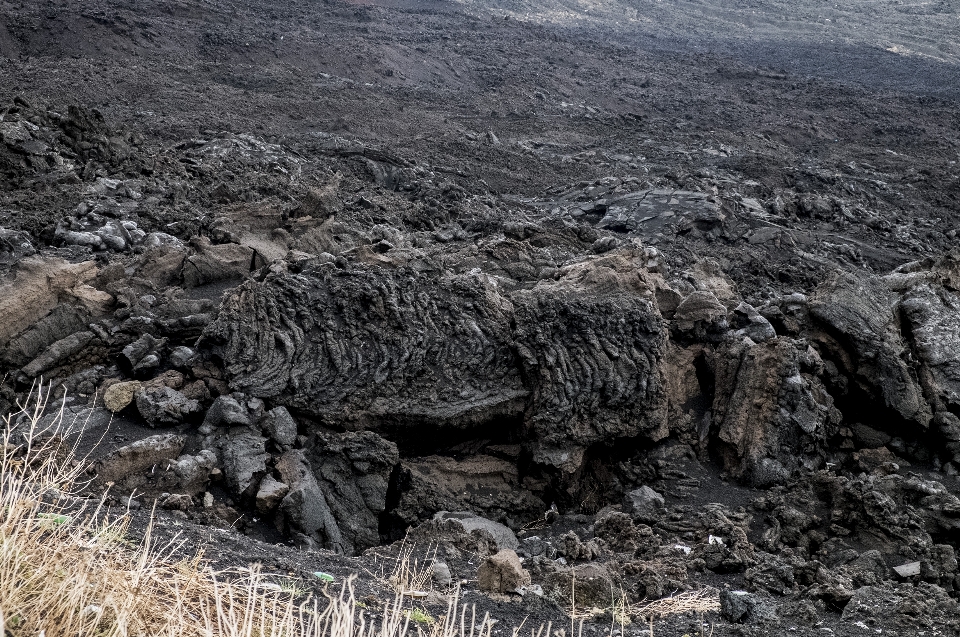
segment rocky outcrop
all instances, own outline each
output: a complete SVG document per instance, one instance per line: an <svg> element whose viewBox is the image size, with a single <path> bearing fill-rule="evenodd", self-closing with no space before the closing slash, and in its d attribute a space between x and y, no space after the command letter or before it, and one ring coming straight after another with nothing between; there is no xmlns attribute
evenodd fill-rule
<svg viewBox="0 0 960 637"><path fill-rule="evenodd" d="M825 358L829 358L844 373L850 376L891 413L899 415L904 421L923 427L930 425L931 413L915 371L909 364L909 346L902 335L896 310L898 298L878 278L860 277L839 272L817 289L809 303L809 314L825 332L819 340Z"/></svg>
<svg viewBox="0 0 960 637"><path fill-rule="evenodd" d="M511 303L501 295L494 282L483 276L442 276L410 269L392 271L364 266L344 271L330 265L313 271L308 275L270 274L264 282L247 282L227 298L217 320L207 328L204 338L223 357L232 388L311 412L332 425L383 428L415 422L441 423L450 427L466 428L501 414L519 411L525 393L510 342Z"/></svg>
<svg viewBox="0 0 960 637"><path fill-rule="evenodd" d="M427 425L447 431L467 430L495 419L524 416L524 436L531 441L535 462L575 471L587 446L614 438L643 435L656 440L667 435L666 398L660 362L665 352L666 333L638 255L632 250L575 263L559 273L559 278L511 294L486 274L442 275L428 267L387 269L363 266L343 271L331 264L297 275L277 271L262 282L249 281L228 297L216 321L205 330L204 340L225 362L232 388L311 412L329 425L373 429L403 440L406 430Z"/></svg>
<svg viewBox="0 0 960 637"><path fill-rule="evenodd" d="M822 363L814 350L788 338L779 338L759 345L747 339L727 344L716 354L716 388L713 408L717 445L725 468L735 476L758 486L774 484L785 479L803 464L805 454L809 460L822 449L830 428L839 424L841 416L833 406L833 400L817 375L822 369ZM783 454L782 449L790 449L795 453Z"/></svg>
<svg viewBox="0 0 960 637"><path fill-rule="evenodd" d="M94 262L69 263L62 260L36 256L21 260L15 279L0 284L0 346L5 346L16 336L22 334L26 337L26 330L46 317L62 303L70 304L87 314L104 311L112 299L108 294L99 291L87 284L97 275L97 268ZM43 347L68 336L65 332L71 326L55 325L50 321L42 328L43 332L35 332L29 345L25 342L17 345L12 356L17 356L17 350L39 352L34 343L43 343ZM69 319L64 313L60 320L69 323Z"/></svg>
<svg viewBox="0 0 960 637"><path fill-rule="evenodd" d="M525 426L533 442L533 460L574 473L581 465L584 452L589 445L618 438L643 436L656 441L667 436L667 402L662 363L665 356L667 333L655 301L653 284L647 280L648 275L640 266L640 256L627 250L562 268L559 280L542 283L512 296L516 306L516 346L522 362L525 384L532 392L525 411Z"/></svg>

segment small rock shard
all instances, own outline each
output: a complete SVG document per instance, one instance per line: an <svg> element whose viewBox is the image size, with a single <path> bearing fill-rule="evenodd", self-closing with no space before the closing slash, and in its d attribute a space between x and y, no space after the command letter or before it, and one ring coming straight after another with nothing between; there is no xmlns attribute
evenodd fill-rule
<svg viewBox="0 0 960 637"><path fill-rule="evenodd" d="M914 562L906 563L899 566L893 567L893 569L899 577L905 578L919 575L921 570L921 563L918 561Z"/></svg>

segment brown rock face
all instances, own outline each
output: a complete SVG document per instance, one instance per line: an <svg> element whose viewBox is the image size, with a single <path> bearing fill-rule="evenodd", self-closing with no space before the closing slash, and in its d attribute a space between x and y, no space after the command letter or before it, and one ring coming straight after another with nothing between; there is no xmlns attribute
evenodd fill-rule
<svg viewBox="0 0 960 637"><path fill-rule="evenodd" d="M137 392L142 388L142 384L138 381L127 381L110 385L104 392L103 397L104 406L111 411L115 413L123 409L132 403Z"/></svg>
<svg viewBox="0 0 960 637"><path fill-rule="evenodd" d="M478 585L481 590L496 593L506 593L515 592L518 588L530 584L531 580L529 572L523 569L520 561L515 551L508 549L504 549L485 560L478 570Z"/></svg>

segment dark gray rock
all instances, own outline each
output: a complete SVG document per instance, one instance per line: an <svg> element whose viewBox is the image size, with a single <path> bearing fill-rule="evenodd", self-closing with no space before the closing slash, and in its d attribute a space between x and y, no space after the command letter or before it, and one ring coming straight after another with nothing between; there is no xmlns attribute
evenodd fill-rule
<svg viewBox="0 0 960 637"><path fill-rule="evenodd" d="M776 338L777 334L771 323L752 306L742 301L731 313L730 327L735 330L736 336L749 338L756 343L761 343Z"/></svg>
<svg viewBox="0 0 960 637"><path fill-rule="evenodd" d="M53 343L45 350L22 369L24 374L32 378L60 364L70 357L82 351L96 337L92 332L82 331L71 335Z"/></svg>
<svg viewBox="0 0 960 637"><path fill-rule="evenodd" d="M200 404L197 400L189 399L180 392L165 386L145 388L138 392L135 399L138 411L150 426L171 425L182 423L185 419L201 410Z"/></svg>
<svg viewBox="0 0 960 637"><path fill-rule="evenodd" d="M267 471L266 463L270 456L266 451L266 438L251 430L237 427L216 440L215 446L218 451L227 487L236 495L253 495L261 478Z"/></svg>
<svg viewBox="0 0 960 637"><path fill-rule="evenodd" d="M178 457L175 463L171 467L178 479L178 491L189 495L194 496L205 490L209 482L212 470L217 466L217 457L212 451L204 449L195 455L185 455Z"/></svg>
<svg viewBox="0 0 960 637"><path fill-rule="evenodd" d="M672 324L673 330L680 335L701 340L714 340L727 331L729 327L727 319L727 309L712 292L705 290L697 290L685 297L676 308L673 315Z"/></svg>
<svg viewBox="0 0 960 637"><path fill-rule="evenodd" d="M515 525L541 517L547 507L542 500L523 487L516 464L502 459L484 455L478 455L458 460L442 456L431 456L403 460L398 483L402 485L399 501L390 514L404 525L416 525L431 519L439 511L470 511L487 518Z"/></svg>
<svg viewBox="0 0 960 637"><path fill-rule="evenodd" d="M124 347L118 360L122 369L129 374L132 374L134 369L142 359L151 354L156 355L158 349L162 346L163 342L157 339L152 334L143 334L140 338Z"/></svg>
<svg viewBox="0 0 960 637"><path fill-rule="evenodd" d="M625 511L630 514L633 518L642 522L651 523L659 521L663 516L665 509L665 501L663 496L648 486L644 486L630 492L625 496L624 505Z"/></svg>
<svg viewBox="0 0 960 637"><path fill-rule="evenodd" d="M327 548L340 553L346 553L347 549L338 525L317 482L310 465L301 450L289 450L282 455L277 462L277 469L283 483L289 485L291 491L281 500L280 509L284 515L287 526L295 542L303 549Z"/></svg>
<svg viewBox="0 0 960 637"><path fill-rule="evenodd" d="M45 349L53 343L68 337L73 334L85 330L89 321L89 315L84 311L66 303L61 303L48 314L11 340L2 351L2 361L12 367L21 367L37 357Z"/></svg>
<svg viewBox="0 0 960 637"><path fill-rule="evenodd" d="M483 277L458 276L434 280L412 272L359 268L350 272L320 269L310 276L272 275L263 283L248 281L225 299L219 316L205 331L204 340L222 353L231 387L252 395L306 410L334 424L352 421L375 425L423 423L442 423L461 428L501 414L519 414L525 394L510 343L511 304ZM297 322L305 318L312 328Z"/></svg>
<svg viewBox="0 0 960 637"><path fill-rule="evenodd" d="M275 480L271 475L265 475L261 481L255 497L255 505L258 512L262 514L266 514L275 509L289 492L290 488L288 484Z"/></svg>
<svg viewBox="0 0 960 637"><path fill-rule="evenodd" d="M846 572L850 575L855 587L870 586L879 584L889 576L889 570L879 550L869 550L861 554L854 560L845 566Z"/></svg>
<svg viewBox="0 0 960 637"><path fill-rule="evenodd" d="M470 512L454 512L440 511L435 515L434 519L439 521L452 520L463 527L465 532L472 533L476 531L489 534L493 539L498 549L508 549L515 550L520 547L520 543L513 531L504 525L476 515Z"/></svg>
<svg viewBox="0 0 960 637"><path fill-rule="evenodd" d="M767 486L783 481L803 464L805 452L812 461L821 453L831 427L843 418L817 373L823 365L815 351L804 343L781 337L762 343L749 341L724 343L715 359L715 396L713 406L713 419L717 428L717 451L725 469L737 478L758 486Z"/></svg>
<svg viewBox="0 0 960 637"><path fill-rule="evenodd" d="M960 251L954 251L933 263L927 272L929 281L918 281L905 292L900 303L900 307L909 327L912 343L912 350L916 353L923 371L921 378L923 382L926 396L935 412L942 417L959 423L957 415L960 411L960 313L957 309L960 305Z"/></svg>
<svg viewBox="0 0 960 637"><path fill-rule="evenodd" d="M273 409L268 412L261 423L262 428L266 431L270 438L282 447L288 447L294 444L296 440L298 432L297 424L286 408L281 406Z"/></svg>
<svg viewBox="0 0 960 637"><path fill-rule="evenodd" d="M250 426L252 423L247 407L231 396L220 396L213 402L204 419L204 426L208 428L213 428L237 426Z"/></svg>
<svg viewBox="0 0 960 637"><path fill-rule="evenodd" d="M837 273L816 290L809 303L810 315L829 337L819 339L822 347L832 360L840 361L848 367L842 371L858 380L863 386L871 388L879 403L903 419L924 427L928 426L932 416L916 374L907 363L909 347L898 330L895 311L898 299L879 278L858 278L846 273Z"/></svg>
<svg viewBox="0 0 960 637"><path fill-rule="evenodd" d="M9 266L14 264L24 257L32 255L36 252L30 237L27 233L21 231L11 230L0 227L0 266Z"/></svg>
<svg viewBox="0 0 960 637"><path fill-rule="evenodd" d="M434 560L431 565L430 570L432 580L434 585L442 589L449 587L452 582L452 577L450 569L448 565L442 561Z"/></svg>
<svg viewBox="0 0 960 637"><path fill-rule="evenodd" d="M196 352L191 348L184 346L177 346L172 349L169 356L169 361L172 367L180 369L185 368L192 364L196 357Z"/></svg>
<svg viewBox="0 0 960 637"><path fill-rule="evenodd" d="M617 251L563 268L561 279L540 281L534 287L511 296L515 306L515 343L521 359L523 375L531 392L525 414L526 429L533 438L532 447L534 461L572 473L581 466L585 448L602 441L623 437L644 436L655 441L667 437L667 399L662 365L666 352L667 330L654 301L653 286L645 278L643 251L630 249Z"/></svg>
<svg viewBox="0 0 960 637"><path fill-rule="evenodd" d="M772 602L756 594L737 590L724 590L720 592L721 612L721 618L734 623L759 623L777 620L775 607Z"/></svg>
<svg viewBox="0 0 960 637"><path fill-rule="evenodd" d="M520 543L520 548L527 557L538 557L545 554L549 545L548 543L538 536L529 536L524 538Z"/></svg>
<svg viewBox="0 0 960 637"><path fill-rule="evenodd" d="M371 432L348 432L341 434L316 434L306 444L306 457L313 469L317 484L324 493L327 505L339 528L341 539L339 550L348 554L358 553L380 544L379 516L385 509L390 475L400 459L396 445Z"/></svg>
<svg viewBox="0 0 960 637"><path fill-rule="evenodd" d="M666 401L660 366L667 336L641 268L643 253L632 249L616 251L569 267L558 281L544 281L509 298L488 277L470 274L434 277L402 269L384 270L359 266L349 271L320 267L306 275L272 274L263 282L248 281L227 297L217 318L204 332L204 342L223 357L232 388L306 411L332 424L363 423L374 430L426 425L463 429L497 418L525 416L538 462L574 472L587 446L605 439L643 434L657 439L666 435Z"/></svg>

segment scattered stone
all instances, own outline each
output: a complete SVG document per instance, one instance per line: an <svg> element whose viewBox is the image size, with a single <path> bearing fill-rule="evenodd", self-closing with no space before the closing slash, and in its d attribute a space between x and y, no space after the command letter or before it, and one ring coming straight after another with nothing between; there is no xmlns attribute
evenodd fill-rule
<svg viewBox="0 0 960 637"><path fill-rule="evenodd" d="M112 412L116 413L122 410L128 406L133 402L136 395L142 388L142 383L139 381L128 381L116 383L111 385L104 391L103 398L104 406Z"/></svg>
<svg viewBox="0 0 960 637"><path fill-rule="evenodd" d="M271 457L266 451L266 438L250 430L238 429L232 431L221 438L216 443L222 463L222 468L228 489L236 495L251 495L259 482L260 477L265 475L267 468L266 462Z"/></svg>
<svg viewBox="0 0 960 637"><path fill-rule="evenodd" d="M100 482L115 482L130 476L141 473L166 462L172 462L180 455L186 443L186 437L181 435L167 434L161 434L145 438L115 450L94 464L94 469Z"/></svg>
<svg viewBox="0 0 960 637"><path fill-rule="evenodd" d="M196 358L197 354L193 349L185 346L177 346L171 350L169 357L169 362L174 368L183 369L190 367Z"/></svg>
<svg viewBox="0 0 960 637"><path fill-rule="evenodd" d="M774 605L757 594L739 590L723 590L720 595L721 609L721 616L728 621L735 623L760 623L770 621L775 621L777 617Z"/></svg>
<svg viewBox="0 0 960 637"><path fill-rule="evenodd" d="M906 578L916 576L921 573L921 562L917 561L903 564L899 566L893 567L893 571L901 578Z"/></svg>
<svg viewBox="0 0 960 637"><path fill-rule="evenodd" d="M231 396L219 396L208 410L203 423L206 428L214 428L234 426L248 426L252 425L252 421L246 407L240 404L238 400Z"/></svg>
<svg viewBox="0 0 960 637"><path fill-rule="evenodd" d="M194 455L184 455L179 457L172 468L178 479L179 490L190 495L195 495L205 489L210 480L211 473L217 462L217 457L212 451L205 449Z"/></svg>
<svg viewBox="0 0 960 637"><path fill-rule="evenodd" d="M283 448L292 446L295 443L297 435L297 424L296 422L285 407L280 406L269 411L261 424L264 429L273 440Z"/></svg>
<svg viewBox="0 0 960 637"><path fill-rule="evenodd" d="M189 495L183 494L171 494L161 498L160 503L161 508L169 510L186 511L190 509L193 505L193 500Z"/></svg>
<svg viewBox="0 0 960 637"><path fill-rule="evenodd" d="M289 486L281 482L276 480L271 475L266 475L261 481L255 499L255 505L258 512L265 514L275 509L290 490Z"/></svg>
<svg viewBox="0 0 960 637"><path fill-rule="evenodd" d="M491 535L499 550L516 550L520 545L519 541L513 531L501 524L474 514L470 512L453 512L441 511L435 514L434 519L439 521L452 520L461 525L466 532L470 533L477 531Z"/></svg>
<svg viewBox="0 0 960 637"><path fill-rule="evenodd" d="M135 400L139 412L149 425L156 427L162 425L172 425L181 423L190 416L199 412L201 408L199 402L188 398L178 391L165 386L142 388L136 395Z"/></svg>
<svg viewBox="0 0 960 637"><path fill-rule="evenodd" d="M434 560L431 565L431 576L434 586L441 588L448 588L452 583L452 577L450 569L448 565L442 561Z"/></svg>
<svg viewBox="0 0 960 637"><path fill-rule="evenodd" d="M663 496L648 486L643 486L641 488L631 491L626 495L624 503L624 508L635 520L648 523L656 523L662 516L665 509L665 501Z"/></svg>
<svg viewBox="0 0 960 637"><path fill-rule="evenodd" d="M0 266L7 266L15 264L25 257L33 255L36 251L28 234L24 232L11 230L0 227Z"/></svg>
<svg viewBox="0 0 960 637"><path fill-rule="evenodd" d="M502 594L519 592L521 588L531 583L530 573L523 569L521 562L515 551L508 549L503 549L494 555L487 558L480 566L478 572L478 586L482 591Z"/></svg>

